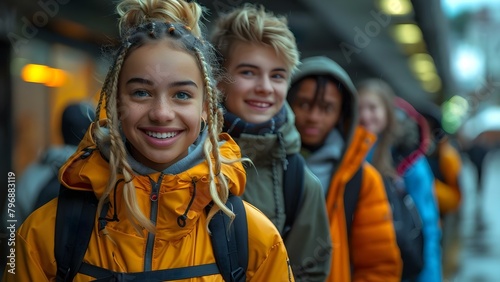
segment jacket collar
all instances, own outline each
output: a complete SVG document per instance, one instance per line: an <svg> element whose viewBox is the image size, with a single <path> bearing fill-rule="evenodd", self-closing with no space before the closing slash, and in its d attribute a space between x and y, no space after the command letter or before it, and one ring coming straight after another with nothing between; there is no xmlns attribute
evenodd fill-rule
<svg viewBox="0 0 500 282"><path fill-rule="evenodd" d="M317 150L310 152L307 149L303 148L301 152L305 158L308 166L315 175L317 176L321 183L325 193L327 192L333 172L338 166L344 150L344 141L339 131L335 129L329 133L324 144Z"/></svg>
<svg viewBox="0 0 500 282"><path fill-rule="evenodd" d="M284 161L286 159L286 155L300 152L301 143L299 133L295 127L295 117L289 105L285 102L284 107L286 114L286 120L279 129L277 127L277 132L261 135L242 133L236 140L241 149L242 155L251 159L255 163L271 161L273 159L280 159Z"/></svg>
<svg viewBox="0 0 500 282"><path fill-rule="evenodd" d="M148 216L151 212L153 184L159 182L158 200L158 216L156 220L157 235L166 239L173 239L182 237L189 233L198 222L198 220L212 200L209 190L208 166L205 160L183 171L176 174L167 174L163 172L156 172L145 175L138 174L134 175L133 182L136 188L136 194L139 205L144 215ZM98 199L102 196L108 184L108 180L110 175L109 164L105 157L101 154L91 134L94 124L92 124L82 140L76 153L64 164L59 173L61 183L70 189L94 191ZM241 163L237 163L222 165L221 172L226 177L231 193L240 196L244 191L246 178L245 171ZM121 193L123 186L123 180L116 185L117 193L116 212L121 221L108 223L108 228L113 228L125 233L135 234L134 228L123 218L127 218L124 201ZM240 158L239 148L229 135L221 134L220 139L223 143L220 148L220 156L230 159ZM177 218L186 213L186 226L180 227L177 223ZM114 202L114 193L110 193L110 203ZM122 179L122 175L118 175L116 179Z"/></svg>

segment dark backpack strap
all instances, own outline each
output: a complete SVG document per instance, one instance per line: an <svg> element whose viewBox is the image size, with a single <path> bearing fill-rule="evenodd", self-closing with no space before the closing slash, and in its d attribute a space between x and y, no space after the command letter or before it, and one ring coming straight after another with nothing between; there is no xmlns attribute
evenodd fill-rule
<svg viewBox="0 0 500 282"><path fill-rule="evenodd" d="M434 155L433 156L429 156L426 158L429 164L433 174L434 178L435 178L442 182L446 183L446 182L441 171L439 163L439 157Z"/></svg>
<svg viewBox="0 0 500 282"><path fill-rule="evenodd" d="M81 273L97 279L93 282L120 281L136 281L145 282L170 281L201 277L211 275L219 274L218 266L214 263L194 266L160 270L140 272L130 273L116 272L103 268L85 263L82 263L80 270Z"/></svg>
<svg viewBox="0 0 500 282"><path fill-rule="evenodd" d="M297 212L300 208L304 186L304 171L305 161L299 153L294 153L296 154L287 155L287 159L288 163L286 169L283 174L283 192L286 218L284 227L281 233L283 240L284 240L291 229L296 218Z"/></svg>
<svg viewBox="0 0 500 282"><path fill-rule="evenodd" d="M60 184L58 177L58 175L55 171L53 175L49 180L42 188L38 194L33 210L34 211L58 196Z"/></svg>
<svg viewBox="0 0 500 282"><path fill-rule="evenodd" d="M94 226L97 204L97 200L93 191L80 191L69 189L61 185L60 188L57 206L55 234L55 256L57 264L57 270L56 281L72 281L80 267L87 249Z"/></svg>
<svg viewBox="0 0 500 282"><path fill-rule="evenodd" d="M229 217L220 211L211 219L209 226L214 255L220 272L226 282L241 282L246 280L246 273L248 262L248 229L247 225L246 214L242 199L236 196L230 195L225 205L234 212L236 216L232 223Z"/></svg>
<svg viewBox="0 0 500 282"><path fill-rule="evenodd" d="M358 170L350 180L346 184L344 194L344 208L346 221L346 225L348 233L350 236L352 225L353 219L357 204L362 184L362 177L363 163Z"/></svg>

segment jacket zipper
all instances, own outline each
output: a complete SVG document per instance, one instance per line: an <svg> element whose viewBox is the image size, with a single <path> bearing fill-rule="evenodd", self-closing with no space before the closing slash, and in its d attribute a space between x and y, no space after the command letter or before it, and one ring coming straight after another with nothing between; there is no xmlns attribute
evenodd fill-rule
<svg viewBox="0 0 500 282"><path fill-rule="evenodd" d="M152 189L150 196L151 205L150 212L150 219L156 227L157 216L158 212L158 206L159 188L161 184L163 176L163 172L156 183L150 178ZM153 250L155 239L155 234L151 233L148 233L148 237L147 239L145 256L144 267L144 271L152 271Z"/></svg>

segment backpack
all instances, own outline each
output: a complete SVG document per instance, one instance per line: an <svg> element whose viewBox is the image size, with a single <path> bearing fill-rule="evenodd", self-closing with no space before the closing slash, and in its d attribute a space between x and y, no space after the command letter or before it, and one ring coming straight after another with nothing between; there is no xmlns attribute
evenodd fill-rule
<svg viewBox="0 0 500 282"><path fill-rule="evenodd" d="M352 223L354 219L354 215L357 205L361 188L362 181L362 177L363 165L361 165L357 171L353 176L346 184L344 192L344 210L346 222L346 229L348 232L350 238L351 231L352 227Z"/></svg>
<svg viewBox="0 0 500 282"><path fill-rule="evenodd" d="M351 179L346 183L344 191L344 211L346 222L346 228L348 236L348 241L350 241L350 237L352 229L352 224L354 219L354 215L357 205L361 188L362 183L363 163L358 169ZM354 270L354 265L350 262L351 274Z"/></svg>
<svg viewBox="0 0 500 282"><path fill-rule="evenodd" d="M292 227L302 203L302 196L304 188L304 168L306 164L304 159L300 153L287 155L287 164L284 170L283 177L283 190L286 218L284 227L281 234L284 241Z"/></svg>
<svg viewBox="0 0 500 282"><path fill-rule="evenodd" d="M284 172L283 191L284 196L286 220L282 235L283 240L285 240L286 236L292 227L302 203L302 195L304 187L304 167L306 164L304 159L301 154L296 153L296 154L287 155L288 164ZM362 165L353 176L346 184L344 196L344 203L347 230L350 230L361 188L362 172Z"/></svg>
<svg viewBox="0 0 500 282"><path fill-rule="evenodd" d="M432 156L426 156L426 158L428 162L434 177L436 179L444 183L446 183L446 181L442 175L439 163L439 157L438 155L434 155Z"/></svg>
<svg viewBox="0 0 500 282"><path fill-rule="evenodd" d="M158 281L184 279L216 274L220 273L226 282L240 282L245 281L248 261L248 235L246 215L242 200L238 196L230 195L226 204L237 215L231 224L229 217L220 211L210 220L209 227L212 233L211 238L216 263L188 267L131 273L120 273L84 263L83 259L87 249L94 226L97 207L97 200L93 191L80 191L67 188L61 185L57 206L55 234L55 255L57 266L56 281L71 281L78 272L94 277L99 281ZM104 227L101 221L99 219L99 228ZM107 207L110 205L104 205L103 210Z"/></svg>
<svg viewBox="0 0 500 282"><path fill-rule="evenodd" d="M220 273L226 282L234 282L245 281L248 261L248 233L246 219L246 215L241 198L230 194L226 205L231 205L234 212L238 215L229 226L230 219L223 212L218 212L209 223L209 227L212 232L211 239L216 260L216 264L187 267L182 269L170 269L137 273L119 273L82 263L92 233L97 207L97 200L93 191L80 191L69 189L61 185L59 194L56 221L55 246L55 254L57 265L57 281L71 281L76 274L82 271L93 277L100 276L109 277L109 279L124 279L132 281L152 281L182 279ZM283 234L284 238L291 228L297 215L297 209L301 204L304 181L304 170L305 162L302 156L298 153L287 156L287 164L284 174L284 180L283 191L285 199L285 206L286 220ZM107 210L104 205L102 214L106 214ZM100 228L106 222L99 222ZM224 232L229 228L230 232ZM73 234L81 234L77 237Z"/></svg>
<svg viewBox="0 0 500 282"><path fill-rule="evenodd" d="M39 208L50 201L58 196L58 188L60 185L57 172L55 172L53 176L49 180L42 188L38 193L38 196L36 197L36 201L33 208L31 212ZM59 168L58 166L57 171Z"/></svg>
<svg viewBox="0 0 500 282"><path fill-rule="evenodd" d="M393 217L394 226L396 234L397 243L399 247L403 264L403 271L402 276L403 280L414 278L422 271L424 262L422 221L418 211L412 198L406 191L402 181L396 181L384 176L384 185L386 189L388 200L391 206Z"/></svg>

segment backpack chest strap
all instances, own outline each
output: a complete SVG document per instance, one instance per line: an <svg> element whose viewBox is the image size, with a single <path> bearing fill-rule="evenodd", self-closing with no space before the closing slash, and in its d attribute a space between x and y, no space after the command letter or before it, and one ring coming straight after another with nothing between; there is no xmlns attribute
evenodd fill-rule
<svg viewBox="0 0 500 282"><path fill-rule="evenodd" d="M143 281L148 282L180 280L183 279L199 277L218 274L220 273L216 263L185 267L152 271L129 273L116 272L83 262L79 270L79 273L87 275L96 278L95 282L116 281Z"/></svg>

